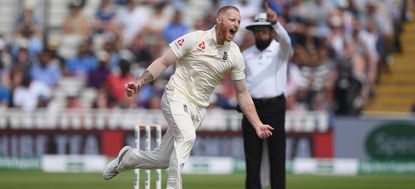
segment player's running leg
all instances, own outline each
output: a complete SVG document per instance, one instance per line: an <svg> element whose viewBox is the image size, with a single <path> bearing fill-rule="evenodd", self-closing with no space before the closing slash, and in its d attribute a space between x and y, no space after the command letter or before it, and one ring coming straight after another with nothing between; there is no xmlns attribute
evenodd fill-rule
<svg viewBox="0 0 415 189"><path fill-rule="evenodd" d="M168 167L171 154L173 150L174 143L172 134L169 128L162 139L160 146L152 151L145 151L127 146L121 149L117 157L109 163L107 165L103 172L103 176L106 181L114 177L119 173L125 171L138 168L143 169L164 169Z"/></svg>

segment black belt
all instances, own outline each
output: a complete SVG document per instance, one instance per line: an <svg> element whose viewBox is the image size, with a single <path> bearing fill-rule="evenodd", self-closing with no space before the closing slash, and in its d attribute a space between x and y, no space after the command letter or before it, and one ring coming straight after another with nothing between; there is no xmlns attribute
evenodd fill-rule
<svg viewBox="0 0 415 189"><path fill-rule="evenodd" d="M280 95L275 97L265 98L252 98L253 102L256 104L261 104L274 103L284 98L284 94L282 94Z"/></svg>

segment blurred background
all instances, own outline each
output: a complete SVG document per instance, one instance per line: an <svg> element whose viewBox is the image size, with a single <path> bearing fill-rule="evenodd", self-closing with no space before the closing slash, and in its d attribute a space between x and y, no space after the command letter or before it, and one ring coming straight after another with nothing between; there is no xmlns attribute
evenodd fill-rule
<svg viewBox="0 0 415 189"><path fill-rule="evenodd" d="M159 78L145 87L133 98L127 98L124 93L124 84L139 77L150 63L164 52L170 42L188 32L196 30L208 30L214 26L217 9L224 5L233 5L240 8L242 23L235 40L242 50L253 44L253 36L243 28L258 13L263 11L264 0L0 0L0 170L41 170L45 172L100 172L110 156L114 157L123 145L134 145L134 125L141 123L157 123L166 129L166 123L160 112L160 99L167 81L174 71L174 65ZM415 64L415 30L413 0L268 0L272 9L278 13L280 21L289 33L295 53L289 61L286 128L287 134L287 173L292 174L321 174L338 175L381 174L415 174ZM221 85L217 87L212 95L208 113L200 130L189 162L185 169L185 173L230 174L245 171L240 124L241 115L234 110L236 103L230 75L226 75Z"/></svg>

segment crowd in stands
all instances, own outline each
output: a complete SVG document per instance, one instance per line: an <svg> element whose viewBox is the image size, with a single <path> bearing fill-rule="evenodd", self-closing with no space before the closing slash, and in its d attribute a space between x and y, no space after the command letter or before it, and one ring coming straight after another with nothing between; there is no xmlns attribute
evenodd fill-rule
<svg viewBox="0 0 415 189"><path fill-rule="evenodd" d="M50 107L64 88L60 87L62 80L73 78L82 81L82 89L65 95L63 108L132 108L158 109L165 84L174 70L174 66L168 69L160 78L143 88L135 98L127 98L124 92L124 84L139 77L152 61L163 53L171 41L188 32L196 30L207 30L213 27L215 23L216 10L226 4L232 4L240 8L242 19L241 28L235 41L242 50L253 44L253 35L242 28L259 12L263 10L263 0L210 0L209 6L201 10L205 15L189 24L183 21L184 16L188 16L187 4L191 0L171 0L167 1L145 0L102 0L93 17L86 16L83 11L84 6L89 0L71 0L68 5L68 13L61 27L61 36L56 39L44 35L43 21L34 14L35 6L23 6L11 38L6 38L4 34L0 34L0 106L7 108L20 108L26 111L32 111L39 107ZM278 13L280 21L288 31L292 41L294 53L289 63L289 79L287 97L287 106L289 111L327 111L344 115L357 115L376 93L377 78L380 72L387 72L391 53L402 51L399 39L403 23L413 19L411 0L269 0L270 6ZM228 74L211 97L211 108L233 109L236 105L231 79ZM90 91L93 97L88 100L81 100L82 91Z"/></svg>

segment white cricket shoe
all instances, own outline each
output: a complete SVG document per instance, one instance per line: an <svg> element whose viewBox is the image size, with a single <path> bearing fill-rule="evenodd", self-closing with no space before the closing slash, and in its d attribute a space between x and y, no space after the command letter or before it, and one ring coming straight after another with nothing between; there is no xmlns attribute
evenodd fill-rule
<svg viewBox="0 0 415 189"><path fill-rule="evenodd" d="M103 176L104 180L108 180L111 179L116 176L119 172L117 171L118 167L125 155L128 151L129 150L133 148L129 146L126 146L122 148L116 158L109 162L106 166L103 172Z"/></svg>

